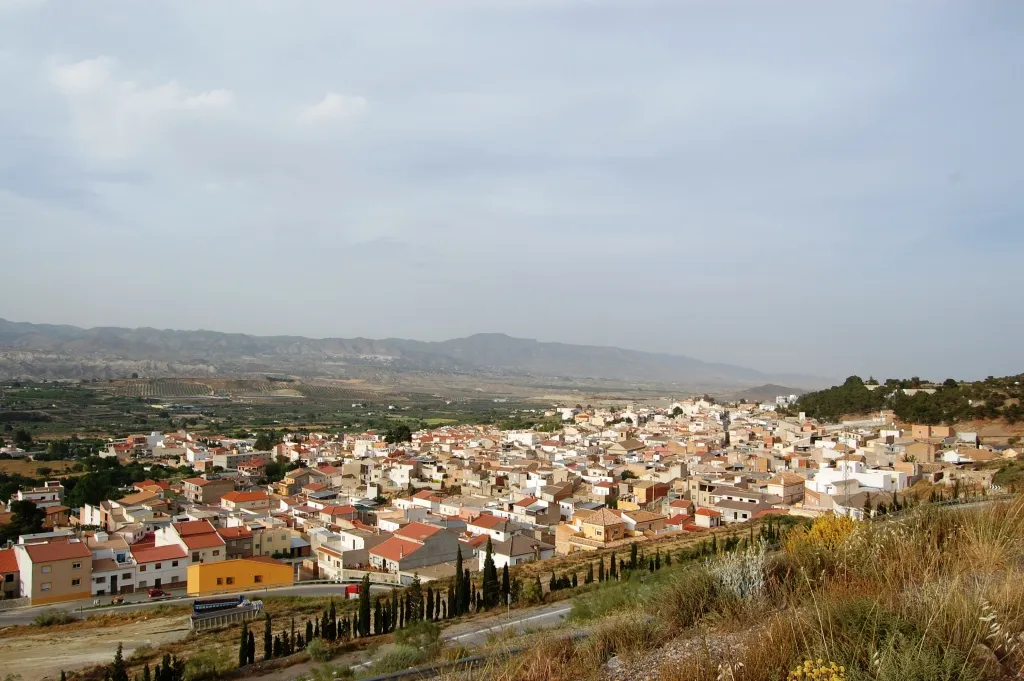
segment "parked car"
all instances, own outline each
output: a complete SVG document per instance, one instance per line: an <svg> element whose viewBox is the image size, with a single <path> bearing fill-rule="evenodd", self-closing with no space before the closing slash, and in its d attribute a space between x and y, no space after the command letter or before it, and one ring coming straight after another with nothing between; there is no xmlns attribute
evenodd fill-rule
<svg viewBox="0 0 1024 681"><path fill-rule="evenodd" d="M166 592L159 588L148 588L148 597L153 598L166 597L171 595L167 592Z"/></svg>

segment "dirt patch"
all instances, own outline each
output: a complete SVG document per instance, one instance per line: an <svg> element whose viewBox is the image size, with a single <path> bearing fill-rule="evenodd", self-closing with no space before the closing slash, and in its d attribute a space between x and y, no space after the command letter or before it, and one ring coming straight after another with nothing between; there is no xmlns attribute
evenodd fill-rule
<svg viewBox="0 0 1024 681"><path fill-rule="evenodd" d="M129 658L134 651L147 646L152 648L179 641L190 634L188 616L156 618L147 618L143 616L129 623L93 629L88 635L79 630L44 629L37 633L0 640L0 666L5 674L18 674L25 681L42 681L46 679L59 679L61 670L69 671L112 662L119 642L123 644L124 657Z"/></svg>
<svg viewBox="0 0 1024 681"><path fill-rule="evenodd" d="M12 459L10 460L0 460L0 473L4 473L12 475L17 474L33 478L45 477L51 480L55 476L63 476L70 473L70 468L77 462L73 461L58 460L54 461L29 461L21 459ZM47 467L53 471L42 477L36 472L39 467Z"/></svg>

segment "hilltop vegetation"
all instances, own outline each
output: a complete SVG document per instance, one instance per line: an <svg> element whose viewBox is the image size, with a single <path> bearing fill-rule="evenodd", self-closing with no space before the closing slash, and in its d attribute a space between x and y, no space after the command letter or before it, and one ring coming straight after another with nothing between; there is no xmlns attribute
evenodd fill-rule
<svg viewBox="0 0 1024 681"><path fill-rule="evenodd" d="M857 376L851 376L842 385L802 395L789 413L805 412L809 417L829 421L837 421L846 415L867 413L884 409L892 409L901 421L933 425L950 424L972 419L1005 419L1009 424L1024 420L1024 413L1020 401L1024 394L1021 384L1024 375L999 378L991 377L979 382L958 382L952 379L936 384L918 379L888 379L882 385L870 378L867 383ZM907 395L904 389L933 390L934 394L921 391Z"/></svg>

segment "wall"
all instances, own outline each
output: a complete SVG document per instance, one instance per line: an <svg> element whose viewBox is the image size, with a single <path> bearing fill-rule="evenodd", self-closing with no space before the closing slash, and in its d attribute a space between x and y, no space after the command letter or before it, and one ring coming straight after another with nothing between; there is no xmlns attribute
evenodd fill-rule
<svg viewBox="0 0 1024 681"><path fill-rule="evenodd" d="M293 567L287 564L264 560L239 559L209 564L197 564L188 566L187 590L190 595L217 592L227 592L292 585L294 581Z"/></svg>

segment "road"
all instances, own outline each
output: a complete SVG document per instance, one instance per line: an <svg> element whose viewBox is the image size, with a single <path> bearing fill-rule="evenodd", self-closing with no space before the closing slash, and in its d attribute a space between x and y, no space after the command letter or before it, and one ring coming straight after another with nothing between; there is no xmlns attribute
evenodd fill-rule
<svg viewBox="0 0 1024 681"><path fill-rule="evenodd" d="M44 606L36 606L5 611L0 611L0 628L21 625L31 624L36 616L44 612L53 611L65 611L80 617L89 617L93 615L139 611L163 605L176 605L189 606L196 599L182 594L170 598L149 599L146 593L125 595L126 604L117 606L93 607L93 599L74 601ZM252 600L256 600L267 597L286 596L343 596L345 584L320 583L235 593L217 594L226 597L243 595ZM391 586L373 584L370 593L389 593ZM98 597L102 603L109 603L110 597Z"/></svg>
<svg viewBox="0 0 1024 681"><path fill-rule="evenodd" d="M441 638L450 643L471 647L487 643L490 637L509 631L518 634L531 630L555 628L561 625L572 609L572 604L568 600L530 609L525 612L514 613L510 620L504 615L453 625L444 631Z"/></svg>

